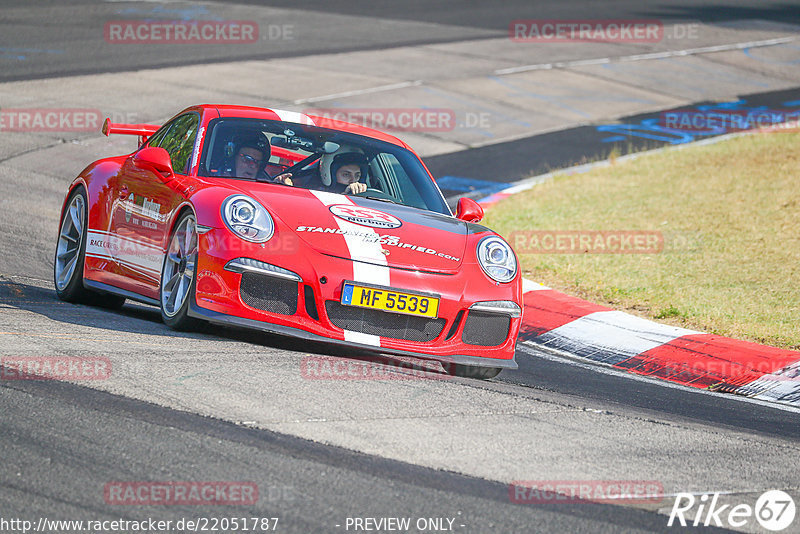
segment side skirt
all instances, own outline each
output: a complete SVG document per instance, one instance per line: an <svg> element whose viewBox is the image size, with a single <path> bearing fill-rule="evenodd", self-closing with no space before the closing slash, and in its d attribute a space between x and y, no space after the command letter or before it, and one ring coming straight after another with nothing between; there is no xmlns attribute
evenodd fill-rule
<svg viewBox="0 0 800 534"><path fill-rule="evenodd" d="M98 292L119 296L153 306L160 307L160 302L156 299L146 297L136 293L96 281L84 279L83 282L83 286L87 289Z"/></svg>

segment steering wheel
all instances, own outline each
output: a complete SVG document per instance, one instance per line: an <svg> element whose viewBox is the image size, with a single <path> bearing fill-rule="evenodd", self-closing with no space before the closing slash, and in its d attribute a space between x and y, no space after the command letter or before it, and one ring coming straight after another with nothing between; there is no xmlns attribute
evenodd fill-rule
<svg viewBox="0 0 800 534"><path fill-rule="evenodd" d="M258 172L256 176L257 181L262 181L267 182L272 180L276 176L286 173L290 165L278 164L269 164L280 168L274 175L267 172L266 169L263 169Z"/></svg>
<svg viewBox="0 0 800 534"><path fill-rule="evenodd" d="M276 176L283 174L290 173L294 174L296 172L301 170L307 166L311 164L321 157L323 154L322 152L318 152L312 154L299 162L279 172ZM270 180L273 177L269 176ZM267 181L265 180L258 180L261 181ZM266 176L266 173L262 173Z"/></svg>
<svg viewBox="0 0 800 534"><path fill-rule="evenodd" d="M315 153L309 156L297 163L283 170L280 174L290 173L294 173L301 170L307 166L311 164L321 157L324 153L320 152L319 153Z"/></svg>

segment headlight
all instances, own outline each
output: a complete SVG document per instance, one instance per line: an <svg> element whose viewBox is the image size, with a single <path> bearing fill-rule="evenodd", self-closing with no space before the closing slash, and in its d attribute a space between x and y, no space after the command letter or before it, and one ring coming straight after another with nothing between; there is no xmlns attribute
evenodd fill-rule
<svg viewBox="0 0 800 534"><path fill-rule="evenodd" d="M226 198L221 207L222 218L229 229L235 234L245 240L257 243L262 243L270 239L274 232L274 223L267 210L252 198L242 195L236 195Z"/></svg>
<svg viewBox="0 0 800 534"><path fill-rule="evenodd" d="M516 275L517 269L517 264L515 256L510 246L502 239L496 236L491 236L480 241L477 248L477 254L479 263L486 274L495 281L504 283L512 281Z"/></svg>

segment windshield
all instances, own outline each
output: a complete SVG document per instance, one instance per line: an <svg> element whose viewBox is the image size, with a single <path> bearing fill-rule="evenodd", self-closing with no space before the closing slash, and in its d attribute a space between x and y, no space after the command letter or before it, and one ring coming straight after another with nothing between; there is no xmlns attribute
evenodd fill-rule
<svg viewBox="0 0 800 534"><path fill-rule="evenodd" d="M198 172L199 176L218 176L269 182L280 174L291 172L292 186L343 194L352 194L353 187L347 186L355 182L366 185L358 188L357 196L405 205L452 215L439 190L417 157L410 151L394 144L340 131L278 121L238 118L221 118L211 121L205 139Z"/></svg>

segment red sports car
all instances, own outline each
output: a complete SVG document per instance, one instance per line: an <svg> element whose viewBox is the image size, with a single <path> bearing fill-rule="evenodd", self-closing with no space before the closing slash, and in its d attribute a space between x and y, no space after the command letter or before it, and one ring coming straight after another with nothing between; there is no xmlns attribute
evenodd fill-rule
<svg viewBox="0 0 800 534"><path fill-rule="evenodd" d="M455 217L424 164L406 144L393 136L357 125L289 111L236 106L202 105L188 108L162 126L104 124L103 133L139 135L139 148L131 154L101 159L89 165L70 185L63 205L54 266L55 289L60 299L118 307L128 298L160 307L164 322L174 329L189 329L199 320L394 354L440 360L453 375L492 378L504 368L515 368L515 345L521 319L522 288L516 255L500 236L478 224L484 212L476 202L462 197Z"/></svg>

